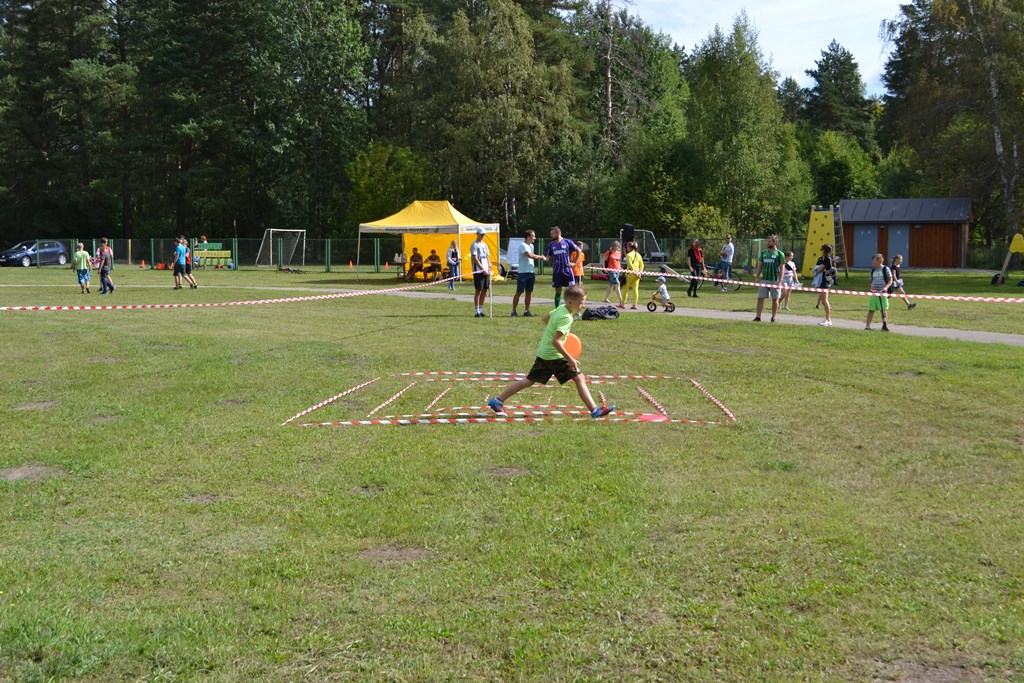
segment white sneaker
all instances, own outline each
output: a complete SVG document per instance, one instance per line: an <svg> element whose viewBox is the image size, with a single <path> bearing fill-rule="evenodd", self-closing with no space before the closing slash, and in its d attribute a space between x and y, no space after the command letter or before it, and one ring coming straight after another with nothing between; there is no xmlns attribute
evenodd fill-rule
<svg viewBox="0 0 1024 683"><path fill-rule="evenodd" d="M826 320L820 323L819 322L819 326L832 326L832 322L830 320Z"/></svg>

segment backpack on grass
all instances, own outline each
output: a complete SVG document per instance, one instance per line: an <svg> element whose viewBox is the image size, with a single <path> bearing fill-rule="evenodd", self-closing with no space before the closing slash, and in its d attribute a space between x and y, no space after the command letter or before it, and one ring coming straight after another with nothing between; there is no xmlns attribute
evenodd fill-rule
<svg viewBox="0 0 1024 683"><path fill-rule="evenodd" d="M585 308L581 315L581 320L591 320L616 319L619 317L619 313L615 306L601 306L589 308Z"/></svg>

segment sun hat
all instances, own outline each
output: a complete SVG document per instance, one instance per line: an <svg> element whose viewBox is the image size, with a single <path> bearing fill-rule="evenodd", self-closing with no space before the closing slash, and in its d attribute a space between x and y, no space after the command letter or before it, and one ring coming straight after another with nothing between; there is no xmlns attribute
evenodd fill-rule
<svg viewBox="0 0 1024 683"><path fill-rule="evenodd" d="M657 283L663 283L666 281L664 276L658 276L656 280Z"/></svg>
<svg viewBox="0 0 1024 683"><path fill-rule="evenodd" d="M486 233L485 232L484 228L480 227L479 226L476 230L476 234L479 235L483 235Z"/></svg>

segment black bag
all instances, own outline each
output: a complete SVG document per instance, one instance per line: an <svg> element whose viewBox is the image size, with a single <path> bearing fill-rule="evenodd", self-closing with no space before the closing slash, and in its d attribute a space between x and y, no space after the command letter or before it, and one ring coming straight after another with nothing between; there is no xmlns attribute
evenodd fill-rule
<svg viewBox="0 0 1024 683"><path fill-rule="evenodd" d="M619 312L615 306L598 306L600 307L585 308L581 315L581 320L592 320L615 319L619 318Z"/></svg>

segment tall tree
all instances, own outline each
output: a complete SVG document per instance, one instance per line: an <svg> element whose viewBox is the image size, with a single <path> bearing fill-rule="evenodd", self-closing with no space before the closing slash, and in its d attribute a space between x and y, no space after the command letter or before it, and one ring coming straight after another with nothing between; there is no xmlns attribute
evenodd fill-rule
<svg viewBox="0 0 1024 683"><path fill-rule="evenodd" d="M432 49L419 74L431 93L422 103L414 148L435 161L444 190L475 216L497 218L510 229L518 229L521 210L535 199L542 174L554 150L575 133L570 115L573 99L571 74L565 65L552 66L537 62L529 23L522 10L508 0L491 0L477 8L476 21L460 12Z"/></svg>
<svg viewBox="0 0 1024 683"><path fill-rule="evenodd" d="M777 230L786 226L791 219L796 202L803 202L808 193L800 189L806 182L797 159L793 128L785 124L775 88L776 76L766 63L758 46L756 33L745 13L739 13L728 35L718 28L696 49L689 72L691 94L689 143L698 159L702 177L699 195L692 198L717 207L727 216L738 233L747 234Z"/></svg>
<svg viewBox="0 0 1024 683"><path fill-rule="evenodd" d="M901 15L885 27L896 47L886 67L886 130L889 137L910 146L921 161L928 184L941 192L970 195L975 201L975 213L991 216L989 238L1002 238L1020 228L1018 189L1021 180L1020 131L1024 122L1024 105L1018 95L1024 88L1024 75L1020 66L1024 58L1024 41L1019 27L1024 23L1024 8L1019 3L996 0L919 0L901 7Z"/></svg>
<svg viewBox="0 0 1024 683"><path fill-rule="evenodd" d="M864 150L874 153L877 149L872 126L871 102L865 97L865 86L861 78L858 66L851 53L834 40L821 54L821 59L815 62L816 68L805 72L814 79L814 84L808 91L806 110L808 119L813 127L822 131L842 131L850 134L858 140Z"/></svg>

